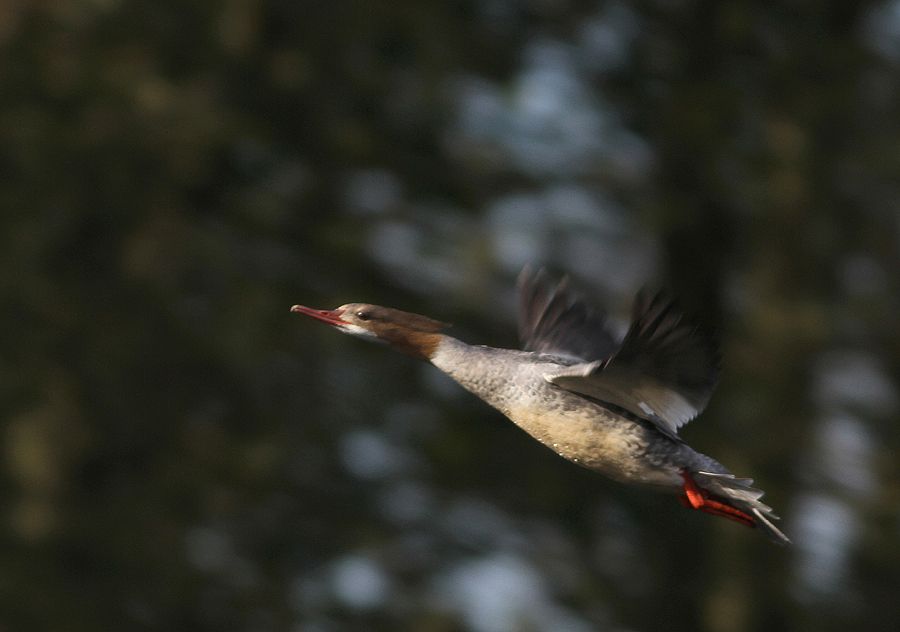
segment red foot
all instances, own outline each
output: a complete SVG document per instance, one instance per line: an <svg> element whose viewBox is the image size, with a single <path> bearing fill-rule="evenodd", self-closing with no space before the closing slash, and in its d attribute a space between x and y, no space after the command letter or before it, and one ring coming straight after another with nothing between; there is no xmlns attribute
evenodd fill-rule
<svg viewBox="0 0 900 632"><path fill-rule="evenodd" d="M740 523L750 527L755 527L755 519L748 514L722 502L712 499L707 491L700 488L686 470L682 475L684 482L684 496L678 496L684 506L710 514L723 517Z"/></svg>

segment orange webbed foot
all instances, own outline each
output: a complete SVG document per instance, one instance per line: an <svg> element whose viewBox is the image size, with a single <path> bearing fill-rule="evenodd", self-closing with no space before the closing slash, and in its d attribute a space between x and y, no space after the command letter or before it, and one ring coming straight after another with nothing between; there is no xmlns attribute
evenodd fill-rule
<svg viewBox="0 0 900 632"><path fill-rule="evenodd" d="M685 471L681 473L684 481L684 496L678 499L686 506L713 515L720 516L751 527L755 527L755 521L752 516L736 508L710 497L709 493L698 486L689 473Z"/></svg>

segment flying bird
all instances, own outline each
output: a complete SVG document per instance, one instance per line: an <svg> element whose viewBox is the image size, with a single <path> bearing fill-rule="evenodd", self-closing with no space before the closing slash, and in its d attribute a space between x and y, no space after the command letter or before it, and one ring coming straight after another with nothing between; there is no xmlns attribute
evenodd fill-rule
<svg viewBox="0 0 900 632"><path fill-rule="evenodd" d="M329 311L294 305L290 310L323 322L346 334L384 343L406 354L427 361L499 411L534 438L568 460L621 482L672 491L685 506L759 529L774 542L785 545L791 541L772 523L779 518L760 500L764 492L752 486L752 479L736 477L716 460L691 448L678 434L679 428L704 410L718 381L719 355L716 346L683 317L672 300L662 293L640 292L635 299L630 327L618 342L609 327L604 312L589 305L569 285L567 278L556 281L544 271L526 267L519 276L519 330L523 351L467 344L442 332L450 325L421 315L371 304L349 303Z"/></svg>

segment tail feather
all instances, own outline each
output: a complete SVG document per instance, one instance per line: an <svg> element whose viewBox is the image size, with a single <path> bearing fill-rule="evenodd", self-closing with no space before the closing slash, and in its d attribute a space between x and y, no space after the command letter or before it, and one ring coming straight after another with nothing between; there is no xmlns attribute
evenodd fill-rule
<svg viewBox="0 0 900 632"><path fill-rule="evenodd" d="M759 499L765 494L762 490L752 487L753 480L746 478L738 478L730 474L713 473L699 471L690 474L698 486L709 492L711 496L721 499L734 507L751 515L755 518L755 525L762 530L769 539L778 544L790 544L790 539L773 524L772 520L780 519L770 507Z"/></svg>

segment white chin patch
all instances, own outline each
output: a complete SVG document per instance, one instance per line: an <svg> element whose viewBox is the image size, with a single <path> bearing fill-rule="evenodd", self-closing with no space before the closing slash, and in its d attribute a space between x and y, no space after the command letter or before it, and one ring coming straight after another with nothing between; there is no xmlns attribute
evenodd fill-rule
<svg viewBox="0 0 900 632"><path fill-rule="evenodd" d="M337 327L343 332L360 338L364 338L370 340L380 341L377 335L371 331L367 329L354 324L344 324Z"/></svg>

